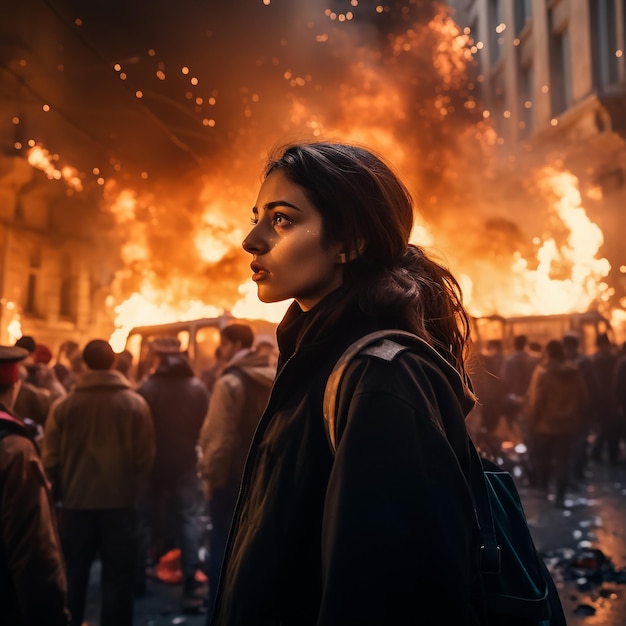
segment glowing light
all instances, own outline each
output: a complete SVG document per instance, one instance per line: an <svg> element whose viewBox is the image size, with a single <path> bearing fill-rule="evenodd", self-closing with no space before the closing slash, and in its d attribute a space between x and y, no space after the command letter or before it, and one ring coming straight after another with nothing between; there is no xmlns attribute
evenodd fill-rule
<svg viewBox="0 0 626 626"><path fill-rule="evenodd" d="M183 66L181 69L181 71L183 75L187 75L190 73L190 69L186 66Z"/></svg>
<svg viewBox="0 0 626 626"><path fill-rule="evenodd" d="M16 125L20 124L20 118L16 116L12 118L12 122L15 126Z"/></svg>
<svg viewBox="0 0 626 626"><path fill-rule="evenodd" d="M49 112L50 110L50 106L48 104L44 104L42 107L42 110L45 112Z"/></svg>
<svg viewBox="0 0 626 626"><path fill-rule="evenodd" d="M44 172L47 177L52 180L63 180L67 183L69 187L77 191L82 191L82 183L78 175L78 171L68 165L59 170L54 163L56 155L52 155L43 147L35 144L32 139L33 143L27 154L27 159L30 165Z"/></svg>
<svg viewBox="0 0 626 626"><path fill-rule="evenodd" d="M137 90L135 93L136 97L139 99L143 98L143 92L141 90Z"/></svg>

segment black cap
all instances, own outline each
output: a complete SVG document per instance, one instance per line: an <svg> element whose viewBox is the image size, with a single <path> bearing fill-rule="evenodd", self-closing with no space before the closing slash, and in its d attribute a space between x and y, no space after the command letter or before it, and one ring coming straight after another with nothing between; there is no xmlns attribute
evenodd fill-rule
<svg viewBox="0 0 626 626"><path fill-rule="evenodd" d="M15 345L24 349L29 353L33 353L36 348L36 344L34 340L31 336L24 335L16 341Z"/></svg>

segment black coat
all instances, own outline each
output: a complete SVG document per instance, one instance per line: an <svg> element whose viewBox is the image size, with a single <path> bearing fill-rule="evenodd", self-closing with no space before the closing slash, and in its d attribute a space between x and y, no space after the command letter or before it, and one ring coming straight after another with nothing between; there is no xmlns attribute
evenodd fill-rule
<svg viewBox="0 0 626 626"><path fill-rule="evenodd" d="M152 470L153 478L159 481L173 480L196 467L197 461L196 447L200 431L208 408L209 394L206 387L199 378L195 377L187 358L182 354L173 354L164 357L155 371L136 391L148 402L154 422L156 445L156 455Z"/></svg>
<svg viewBox="0 0 626 626"><path fill-rule="evenodd" d="M351 342L365 333L390 326L390 321L368 318L354 309L334 320L339 291L304 315L294 304L277 330L280 349L279 374L253 442L234 519L212 621L213 626L309 625L474 624L469 596L477 568L477 530L475 516L465 475L468 470L464 417L469 408L460 378L448 375L431 359L407 352L391 362L361 356L347 372L337 417L338 449L334 459L323 425L322 400L327 378L338 357Z"/></svg>

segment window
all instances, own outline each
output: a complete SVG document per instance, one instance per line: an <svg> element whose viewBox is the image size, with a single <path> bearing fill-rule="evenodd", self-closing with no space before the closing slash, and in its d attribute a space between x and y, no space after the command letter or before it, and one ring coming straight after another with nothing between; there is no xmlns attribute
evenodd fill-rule
<svg viewBox="0 0 626 626"><path fill-rule="evenodd" d="M519 134L521 138L527 138L532 134L533 128L534 80L534 67L530 64L521 67L519 77L519 116L520 132Z"/></svg>
<svg viewBox="0 0 626 626"><path fill-rule="evenodd" d="M532 0L514 0L515 33L518 34L523 30L532 13Z"/></svg>
<svg viewBox="0 0 626 626"><path fill-rule="evenodd" d="M29 268L26 289L26 298L24 308L24 312L31 314L37 314L38 310L37 306L38 302L37 294L38 290L38 277L41 265L41 257L40 252L37 248L30 256Z"/></svg>
<svg viewBox="0 0 626 626"><path fill-rule="evenodd" d="M75 288L75 281L72 272L72 266L71 259L66 256L62 259L61 272L61 277L59 305L59 315L62 317L70 318L74 316Z"/></svg>
<svg viewBox="0 0 626 626"><path fill-rule="evenodd" d="M495 64L501 58L504 40L501 30L501 26L503 23L501 0L489 0L488 11L489 52L491 64Z"/></svg>
<svg viewBox="0 0 626 626"><path fill-rule="evenodd" d="M604 87L618 83L618 60L616 53L618 46L617 35L616 0L589 0L589 8L591 27L591 41L592 57L593 79L595 87L600 90Z"/></svg>
<svg viewBox="0 0 626 626"><path fill-rule="evenodd" d="M571 67L570 44L569 33L566 26L561 30L555 30L554 23L554 15L552 9L549 14L549 27L550 37L549 46L551 115L556 116L566 110L571 103Z"/></svg>

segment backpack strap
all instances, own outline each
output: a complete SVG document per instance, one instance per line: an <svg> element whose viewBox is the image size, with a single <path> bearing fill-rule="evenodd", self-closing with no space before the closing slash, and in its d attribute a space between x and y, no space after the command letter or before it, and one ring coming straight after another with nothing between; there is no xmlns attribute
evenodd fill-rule
<svg viewBox="0 0 626 626"><path fill-rule="evenodd" d="M1 439L8 435L13 434L21 435L30 439L26 428L23 422L4 411L0 411L0 439Z"/></svg>
<svg viewBox="0 0 626 626"><path fill-rule="evenodd" d="M326 383L323 402L323 412L326 430L332 453L336 453L336 419L340 384L346 370L355 357L361 353L391 361L400 352L407 349L416 342L423 342L420 338L411 333L393 329L386 329L373 332L364 336L352 343L338 359Z"/></svg>
<svg viewBox="0 0 626 626"><path fill-rule="evenodd" d="M401 351L426 347L429 353L434 356L439 364L446 370L455 369L426 342L416 335L412 333L395 329L386 329L373 332L364 336L350 345L339 358L330 374L326 384L323 402L323 412L326 430L331 449L334 455L337 447L336 434L336 422L340 385L347 368L356 356L361 354L373 356L389 361L393 360ZM494 521L484 469L481 459L468 432L467 437L470 456L470 474L469 481L480 531L481 553L481 572L498 574L501 568L500 555L501 551L497 541Z"/></svg>

